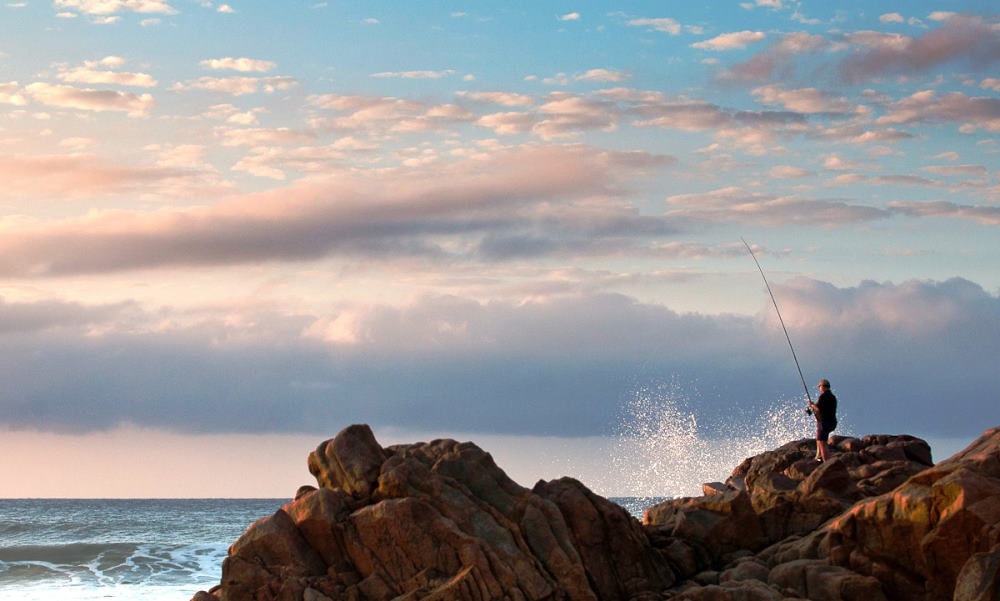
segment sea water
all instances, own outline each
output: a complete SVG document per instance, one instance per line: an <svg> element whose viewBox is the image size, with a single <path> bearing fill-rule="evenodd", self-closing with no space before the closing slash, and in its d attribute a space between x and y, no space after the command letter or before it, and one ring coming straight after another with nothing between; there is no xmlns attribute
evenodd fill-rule
<svg viewBox="0 0 1000 601"><path fill-rule="evenodd" d="M206 590L220 582L221 564L228 548L254 520L274 513L288 499L105 500L17 499L0 501L0 599L29 601L160 600L187 601L199 590Z"/></svg>

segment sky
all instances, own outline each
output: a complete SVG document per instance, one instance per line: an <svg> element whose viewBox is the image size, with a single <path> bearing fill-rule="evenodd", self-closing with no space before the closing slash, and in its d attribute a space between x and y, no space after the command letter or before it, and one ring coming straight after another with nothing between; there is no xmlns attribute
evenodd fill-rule
<svg viewBox="0 0 1000 601"><path fill-rule="evenodd" d="M0 7L0 402L0 496L287 496L291 481L307 480L305 454L350 423L370 423L383 443L440 435L480 440L519 481L608 472L603 450L629 430L635 402L655 390L661 404L681 407L705 440L731 437L781 403L804 404L805 391L765 286L742 240L749 242L768 277L810 392L820 377L831 379L846 430L968 442L1000 421L994 381L1000 362L1000 17L993 2L808 2L757 0L698 3L630 2L219 2L180 0L6 0Z"/></svg>

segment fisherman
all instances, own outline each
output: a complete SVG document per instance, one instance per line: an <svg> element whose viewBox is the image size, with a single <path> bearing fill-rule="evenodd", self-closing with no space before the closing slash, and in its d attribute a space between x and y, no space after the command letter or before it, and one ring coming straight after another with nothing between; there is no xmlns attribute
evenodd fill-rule
<svg viewBox="0 0 1000 601"><path fill-rule="evenodd" d="M827 461L830 457L830 452L828 440L831 433L837 426L836 412L837 408L837 397L831 392L830 382L826 379L821 379L818 384L820 393L815 403L810 402L809 406L817 421L817 431L816 435L817 445L817 461Z"/></svg>

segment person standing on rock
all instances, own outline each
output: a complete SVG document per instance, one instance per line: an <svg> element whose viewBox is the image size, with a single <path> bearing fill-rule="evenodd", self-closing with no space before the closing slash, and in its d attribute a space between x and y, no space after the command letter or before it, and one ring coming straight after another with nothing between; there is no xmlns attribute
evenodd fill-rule
<svg viewBox="0 0 1000 601"><path fill-rule="evenodd" d="M822 378L818 384L819 394L816 403L808 403L817 421L817 460L826 462L830 457L830 452L828 440L831 433L837 426L836 412L837 408L837 397L832 393L829 381Z"/></svg>

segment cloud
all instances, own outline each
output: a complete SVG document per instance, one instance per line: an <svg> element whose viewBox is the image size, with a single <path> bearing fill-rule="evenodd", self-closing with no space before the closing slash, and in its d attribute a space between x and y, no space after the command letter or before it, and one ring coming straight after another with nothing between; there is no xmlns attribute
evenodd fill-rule
<svg viewBox="0 0 1000 601"><path fill-rule="evenodd" d="M294 78L285 76L255 77L234 76L221 78L211 77L203 77L174 84L171 89L178 91L200 90L223 93L235 96L240 96L252 94L262 91L269 94L278 91L290 89L298 85L298 81Z"/></svg>
<svg viewBox="0 0 1000 601"><path fill-rule="evenodd" d="M310 131L287 128L222 128L215 132L221 138L223 146L288 145L311 143L316 139L316 134Z"/></svg>
<svg viewBox="0 0 1000 601"><path fill-rule="evenodd" d="M711 39L691 44L691 47L706 50L721 51L746 48L747 45L759 42L765 39L766 35L762 32L755 32L744 30L744 31L721 34Z"/></svg>
<svg viewBox="0 0 1000 601"><path fill-rule="evenodd" d="M580 20L581 16L578 12L567 13L559 16L559 21L576 21Z"/></svg>
<svg viewBox="0 0 1000 601"><path fill-rule="evenodd" d="M101 69L100 67L112 68L121 66L125 61L119 57L110 56L98 61L85 61L82 66L73 68L61 68L57 76L60 80L71 83L96 84L111 84L138 87L154 87L158 84L157 80L147 73L114 71L109 69Z"/></svg>
<svg viewBox="0 0 1000 601"><path fill-rule="evenodd" d="M764 409L771 398L798 398L802 393L779 326L759 281L748 279L746 294L759 294L761 310L756 316L680 314L664 306L614 294L574 294L520 302L485 302L459 296L426 295L395 304L334 307L323 313L288 313L253 307L239 321L221 319L233 309L205 313L189 324L165 330L146 327L164 317L127 304L90 307L55 303L0 303L0 371L7 385L0 389L0 420L11 427L77 431L108 428L123 422L187 432L329 432L330 424L365 422L381 427L572 436L610 434L623 403L645 388L672 381L692 396L700 427L731 422L734 398L751 414ZM771 281L808 378L829 377L839 397L841 418L863 431L910 431L961 434L978 428L994 406L982 393L995 379L995 358L1000 352L1000 299L969 280L873 282L842 288L813 278ZM86 333L113 322L131 324L96 335Z"/></svg>
<svg viewBox="0 0 1000 601"><path fill-rule="evenodd" d="M824 37L800 32L785 35L751 58L728 69L721 72L718 77L721 81L736 82L764 82L777 78L787 78L793 72L797 62L805 55L821 53L829 48L829 43Z"/></svg>
<svg viewBox="0 0 1000 601"><path fill-rule="evenodd" d="M78 198L87 196L128 193L143 189L149 194L184 180L195 180L205 175L204 170L174 165L128 165L85 154L64 155L0 156L0 172L7 192L29 198Z"/></svg>
<svg viewBox="0 0 1000 601"><path fill-rule="evenodd" d="M594 68L573 77L577 81L617 82L625 81L629 79L630 75L624 72L599 68Z"/></svg>
<svg viewBox="0 0 1000 601"><path fill-rule="evenodd" d="M666 198L668 209L665 214L668 218L681 219L691 222L714 223L752 223L770 226L801 224L831 226L864 223L888 218L893 214L889 211L874 207L850 204L835 200L816 200L797 197L780 196L751 192L735 186L731 186L707 192L675 195ZM791 167L795 171L789 173L794 177L809 175Z"/></svg>
<svg viewBox="0 0 1000 601"><path fill-rule="evenodd" d="M636 18L628 21L627 24L633 27L645 27L649 29L674 35L678 35L681 31L681 24L672 18Z"/></svg>
<svg viewBox="0 0 1000 601"><path fill-rule="evenodd" d="M493 130L498 135L510 135L526 133L530 132L535 125L540 120L537 116L531 113L517 112L504 112L484 115L476 120L476 124L482 127Z"/></svg>
<svg viewBox="0 0 1000 601"><path fill-rule="evenodd" d="M121 303L109 305L85 305L54 300L46 300L30 302L9 302L0 296L0 337L26 333L44 333L69 329L74 329L81 334L89 333L93 328L100 329L116 321L131 319L130 314L139 310L135 303Z"/></svg>
<svg viewBox="0 0 1000 601"><path fill-rule="evenodd" d="M144 116L152 109L155 104L152 94L136 94L107 90L83 89L69 86L35 82L25 87L25 92L35 101L48 106L101 112L106 111L126 112L130 116Z"/></svg>
<svg viewBox="0 0 1000 601"><path fill-rule="evenodd" d="M482 103L489 103L512 107L521 106L530 106L534 104L534 98L528 95L505 92L473 92L461 91L456 94L460 98Z"/></svg>
<svg viewBox="0 0 1000 601"><path fill-rule="evenodd" d="M994 226L1000 225L1000 207L990 206L964 205L946 201L907 202L896 201L891 204L892 209L906 215L920 217L940 217L944 218L969 220L983 225Z"/></svg>
<svg viewBox="0 0 1000 601"><path fill-rule="evenodd" d="M838 171L849 169L856 169L863 166L858 162L841 159L837 154L832 154L825 157L823 165L826 169Z"/></svg>
<svg viewBox="0 0 1000 601"><path fill-rule="evenodd" d="M321 115L310 121L315 128L352 133L383 133L402 134L440 129L458 123L468 123L476 121L476 116L463 107L456 104L431 104L391 97L373 97L354 95L327 94L309 97L308 101L311 106L322 110L338 113L334 116Z"/></svg>
<svg viewBox="0 0 1000 601"><path fill-rule="evenodd" d="M983 129L990 132L1000 132L1000 99L989 97L972 97L960 92L954 92L941 95L931 89L918 92L891 104L875 122L879 124L912 124L953 122L960 123L965 130Z"/></svg>
<svg viewBox="0 0 1000 601"><path fill-rule="evenodd" d="M808 177L815 175L813 172L803 168L789 165L779 165L771 168L768 172L769 176L775 179L798 179Z"/></svg>
<svg viewBox="0 0 1000 601"><path fill-rule="evenodd" d="M419 70L392 72L380 72L371 74L371 77L378 78L422 79L441 79L454 75L456 71L449 69L444 70Z"/></svg>
<svg viewBox="0 0 1000 601"><path fill-rule="evenodd" d="M13 82L0 83L0 103L13 105L16 106L24 106L27 104L27 100L21 92L17 81Z"/></svg>
<svg viewBox="0 0 1000 601"><path fill-rule="evenodd" d="M172 15L178 13L169 3L161 0L54 0L54 8L74 9L85 14L102 16L125 12L133 12L143 14L155 13Z"/></svg>
<svg viewBox="0 0 1000 601"><path fill-rule="evenodd" d="M231 70L241 72L266 72L276 68L276 64L272 61L261 60L259 59L225 57L216 59L208 59L200 61L200 66L207 69L216 70Z"/></svg>
<svg viewBox="0 0 1000 601"><path fill-rule="evenodd" d="M539 118L532 127L532 131L544 139L548 139L577 134L583 131L599 129L609 131L615 128L617 121L615 111L611 110L607 102L601 100L561 94L553 94L545 103L538 107Z"/></svg>
<svg viewBox="0 0 1000 601"><path fill-rule="evenodd" d="M809 114L821 113L842 114L856 112L859 108L842 97L815 88L785 89L776 85L771 85L754 88L751 93L765 104L776 104L781 105L788 110Z"/></svg>
<svg viewBox="0 0 1000 601"><path fill-rule="evenodd" d="M879 16L879 21L883 23L904 23L904 18L900 13L896 12L886 13Z"/></svg>
<svg viewBox="0 0 1000 601"><path fill-rule="evenodd" d="M278 261L311 261L334 255L380 258L405 256L458 260L474 258L482 241L515 240L525 231L540 239L564 240L556 246L593 245L610 238L617 253L627 242L673 231L661 217L639 215L632 206L616 200L620 183L650 168L668 166L672 159L639 153L599 152L584 146L543 146L496 152L487 157L437 165L431 172L379 171L368 176L346 173L225 202L215 206L150 213L117 212L97 213L79 218L12 229L0 238L0 274L34 277L103 273L174 266L215 266ZM458 250L446 252L442 237L467 240Z"/></svg>
<svg viewBox="0 0 1000 601"><path fill-rule="evenodd" d="M850 83L860 83L883 75L923 73L941 65L954 64L979 69L987 68L1000 62L1000 29L979 17L963 16L951 16L941 26L915 38L899 35L867 31L856 32L847 35L847 40L856 47L855 53L841 61L838 67L841 77Z"/></svg>
<svg viewBox="0 0 1000 601"><path fill-rule="evenodd" d="M985 177L988 173L987 169L982 165L974 164L964 164L962 165L933 165L922 167L921 170L925 172L937 175L950 176L968 176Z"/></svg>

